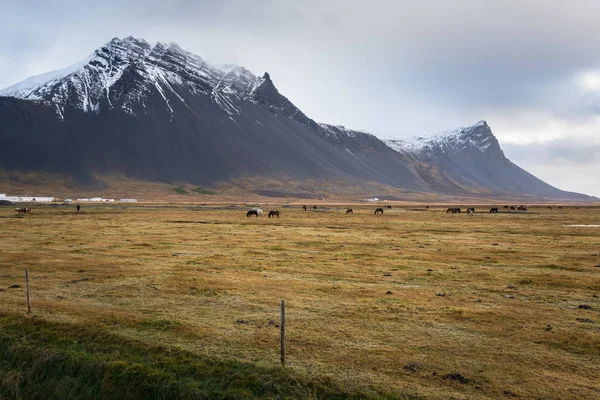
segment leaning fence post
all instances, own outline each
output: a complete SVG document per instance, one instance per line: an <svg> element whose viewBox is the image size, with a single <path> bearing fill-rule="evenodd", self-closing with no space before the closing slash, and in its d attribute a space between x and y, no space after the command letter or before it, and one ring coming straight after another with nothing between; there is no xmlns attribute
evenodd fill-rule
<svg viewBox="0 0 600 400"><path fill-rule="evenodd" d="M285 366L286 361L285 350L285 304L284 300L281 300L281 309L280 324L281 328L280 343L280 358L281 364L284 368Z"/></svg>
<svg viewBox="0 0 600 400"><path fill-rule="evenodd" d="M29 277L28 268L25 268L26 287L27 305L28 309L27 313L29 314L31 313L31 309L30 292Z"/></svg>

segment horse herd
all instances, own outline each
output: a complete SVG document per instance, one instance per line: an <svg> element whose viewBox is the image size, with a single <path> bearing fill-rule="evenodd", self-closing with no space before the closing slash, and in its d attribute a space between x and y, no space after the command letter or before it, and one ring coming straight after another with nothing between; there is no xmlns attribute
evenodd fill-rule
<svg viewBox="0 0 600 400"><path fill-rule="evenodd" d="M254 216L259 217L263 212L261 208L253 208L246 213L247 218ZM521 205L517 207L505 205L502 209L512 211L526 211L528 210L527 206ZM390 210L393 206L387 205L384 207L375 208L374 215L382 215L384 212L384 208ZM462 212L460 207L451 207L446 210L446 213L459 214ZM279 218L281 213L277 210L271 210L268 214L268 218ZM15 211L20 214L32 213L30 208L16 208ZM467 215L474 215L475 211L475 208L471 207L466 209ZM489 210L489 213L498 213L500 208L494 207ZM348 208L345 214L354 214L353 208ZM301 208L305 211L307 211L307 206L305 205ZM80 211L80 206L76 205L77 211ZM311 207L316 210L318 206L315 205ZM552 206L547 206L548 210L552 210ZM431 207L427 206L424 208L428 209ZM557 208L561 209L564 207L560 206ZM576 205L574 209L579 209Z"/></svg>
<svg viewBox="0 0 600 400"><path fill-rule="evenodd" d="M514 206L504 206L503 208L504 210L515 211L526 211L528 210L527 206L522 205L515 208ZM446 213L450 213L454 214L456 213L460 214L461 212L461 208L455 207L451 207L446 210ZM475 209L471 207L466 209L466 213L469 215L474 215L475 211ZM497 213L499 212L499 208L495 207L494 207L489 210L489 213ZM549 207L547 208L551 209L553 208Z"/></svg>
<svg viewBox="0 0 600 400"><path fill-rule="evenodd" d="M502 209L512 211L527 211L528 207L523 205L517 206L518 207L505 205ZM247 212L246 216L249 217L262 215L263 211L259 208L253 208ZM384 213L384 209L392 209L392 206L388 205L384 207L375 208L374 215L381 215ZM460 207L451 207L446 210L446 213L459 214L463 212ZM279 210L272 210L268 213L268 217L279 218L280 214ZM473 216L475 213L475 208L470 207L465 210L467 215ZM499 207L492 207L489 211L490 214L499 212ZM346 215L350 214L354 214L354 210L352 208L348 208L345 213ZM306 205L301 208L306 212L308 208ZM317 207L316 205L311 207L316 211ZM551 205L546 207L551 210ZM424 208L428 209L431 207L427 206ZM578 209L578 206L573 208ZM558 208L562 210L562 207Z"/></svg>
<svg viewBox="0 0 600 400"><path fill-rule="evenodd" d="M264 213L261 208L252 208L245 214L248 218L253 216L258 217ZM268 214L268 218L279 218L281 213L277 210L271 210ZM378 207L380 208L376 208L374 214L376 215L384 213L384 208ZM346 214L354 214L353 208L349 208L346 210ZM392 209L392 206L386 204L385 209ZM307 206L303 206L302 209L307 212ZM313 206L313 209L317 210L317 206ZM429 209L429 206L426 207Z"/></svg>

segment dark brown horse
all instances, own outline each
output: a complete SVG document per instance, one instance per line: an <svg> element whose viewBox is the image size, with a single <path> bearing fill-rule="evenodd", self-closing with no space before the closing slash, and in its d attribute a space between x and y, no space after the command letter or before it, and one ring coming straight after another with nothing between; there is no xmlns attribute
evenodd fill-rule
<svg viewBox="0 0 600 400"><path fill-rule="evenodd" d="M392 209L392 206L390 205L386 205L386 209Z"/></svg>
<svg viewBox="0 0 600 400"><path fill-rule="evenodd" d="M498 213L499 211L499 209L497 208L491 208L489 212L490 213Z"/></svg>
<svg viewBox="0 0 600 400"><path fill-rule="evenodd" d="M514 206L511 206L510 209L512 211L516 210Z"/></svg>
<svg viewBox="0 0 600 400"><path fill-rule="evenodd" d="M304 211L307 211L307 206L305 205L302 207Z"/></svg>
<svg viewBox="0 0 600 400"><path fill-rule="evenodd" d="M506 205L502 208L505 210L509 210L509 206L506 206Z"/></svg>
<svg viewBox="0 0 600 400"><path fill-rule="evenodd" d="M254 215L255 216L258 218L259 215L257 211L255 210L249 210L246 215L248 217L250 217Z"/></svg>
<svg viewBox="0 0 600 400"><path fill-rule="evenodd" d="M353 214L353 209L350 208L346 210L346 214Z"/></svg>
<svg viewBox="0 0 600 400"><path fill-rule="evenodd" d="M80 211L81 207L79 204L75 206L77 207L76 208L78 212Z"/></svg>
<svg viewBox="0 0 600 400"><path fill-rule="evenodd" d="M552 207L550 206L548 206L547 209L552 210Z"/></svg>
<svg viewBox="0 0 600 400"><path fill-rule="evenodd" d="M316 210L317 208L317 206L315 205L313 205L313 209Z"/></svg>
<svg viewBox="0 0 600 400"><path fill-rule="evenodd" d="M271 210L268 215L268 218L272 218L271 217L275 218L279 218L280 213L278 212L280 211L275 210Z"/></svg>
<svg viewBox="0 0 600 400"><path fill-rule="evenodd" d="M522 205L516 208L518 209L516 210L521 211L527 211L527 207Z"/></svg>
<svg viewBox="0 0 600 400"><path fill-rule="evenodd" d="M374 213L375 215L379 214L383 214L384 213L384 209L382 208L376 208Z"/></svg>
<svg viewBox="0 0 600 400"><path fill-rule="evenodd" d="M429 209L431 207L428 205L424 208Z"/></svg>

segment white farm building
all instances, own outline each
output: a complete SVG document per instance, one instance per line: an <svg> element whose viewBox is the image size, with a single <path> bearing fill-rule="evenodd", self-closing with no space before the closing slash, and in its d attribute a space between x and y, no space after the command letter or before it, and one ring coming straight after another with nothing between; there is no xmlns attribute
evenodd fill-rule
<svg viewBox="0 0 600 400"><path fill-rule="evenodd" d="M50 203L54 201L56 199L53 197L29 196L6 196L6 194L0 194L0 200L5 200L18 203L23 202L31 202L46 203Z"/></svg>

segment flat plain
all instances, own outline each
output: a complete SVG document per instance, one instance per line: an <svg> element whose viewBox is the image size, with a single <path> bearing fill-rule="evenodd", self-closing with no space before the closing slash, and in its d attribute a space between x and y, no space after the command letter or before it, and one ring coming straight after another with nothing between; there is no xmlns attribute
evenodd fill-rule
<svg viewBox="0 0 600 400"><path fill-rule="evenodd" d="M17 215L13 207L0 207L0 398L381 398L474 399L520 398L529 399L600 399L600 227L570 225L600 225L600 207L531 207L528 212L486 213L491 206L476 206L475 216L445 214L446 207L396 206L375 217L374 206L353 205L354 214L346 215L346 206L322 206L305 212L298 206L263 206L263 216L246 218L248 207L185 205L85 205L78 214L72 206L34 206L31 214ZM287 366L279 366L279 309L282 298L286 303ZM30 272L32 313L27 315L24 268ZM280 219L266 218L270 208L281 211Z"/></svg>

